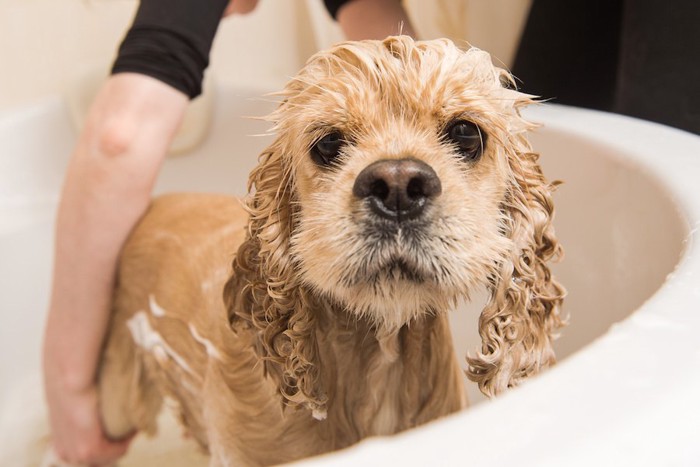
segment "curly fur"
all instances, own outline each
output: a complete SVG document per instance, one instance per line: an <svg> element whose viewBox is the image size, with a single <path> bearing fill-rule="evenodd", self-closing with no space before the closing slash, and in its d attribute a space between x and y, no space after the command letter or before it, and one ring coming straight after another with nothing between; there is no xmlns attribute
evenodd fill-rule
<svg viewBox="0 0 700 467"><path fill-rule="evenodd" d="M479 321L479 332L482 339L482 349L473 357L468 357L468 377L479 384L480 391L492 397L556 361L552 345L557 332L565 323L560 314L560 307L565 294L563 287L555 281L547 263L561 255L562 249L554 234L552 225L553 207L551 196L551 187L547 185L537 162L538 156L530 151L526 141L522 140L519 146L522 151L510 160L513 177L504 208L508 215L506 234L513 240L513 251L500 263L498 272L490 287L490 300L482 311Z"/></svg>
<svg viewBox="0 0 700 467"><path fill-rule="evenodd" d="M295 215L295 204L292 198L293 186L290 168L286 166L279 148L272 147L261 155L259 164L250 175L249 190L255 192L253 199L248 205L249 216L248 235L244 243L240 246L232 267L233 273L224 290L224 298L227 304L231 325L236 327L238 321L243 321L260 334L258 353L264 360L266 370L278 380L280 393L289 404L305 403L313 410L324 410L326 399L323 389L318 387L317 345L315 341L312 299L302 287L288 251Z"/></svg>
<svg viewBox="0 0 700 467"><path fill-rule="evenodd" d="M102 409L108 431L116 437L134 428L150 429L164 395L177 400L185 427L212 455L213 463L272 464L345 447L367 436L395 433L458 410L466 405L459 368L451 345L446 312L484 284L491 294L479 320L482 348L468 359L468 375L490 397L554 363L552 342L563 322L559 311L565 290L553 279L548 264L562 253L553 229L552 186L545 179L525 135L534 126L521 118L520 111L532 98L513 89L510 75L492 65L489 55L474 48L464 52L447 40L417 42L402 36L379 41L347 42L314 56L281 93L282 103L270 117L277 137L250 176L245 215L233 200L215 197L170 197L156 201L124 249L115 299L115 314L101 369ZM353 194L353 184L362 170L378 160L415 159L431 167L441 182L441 195L429 203L417 221L402 224L380 224L365 202ZM465 160L444 134L451 121L474 122L486 136L479 160ZM331 130L342 133L345 143L333 165L321 168L309 155L316 141ZM228 252L237 250L227 282L221 275ZM165 313L144 312L155 298ZM213 298L216 289L223 290L223 303Z"/></svg>

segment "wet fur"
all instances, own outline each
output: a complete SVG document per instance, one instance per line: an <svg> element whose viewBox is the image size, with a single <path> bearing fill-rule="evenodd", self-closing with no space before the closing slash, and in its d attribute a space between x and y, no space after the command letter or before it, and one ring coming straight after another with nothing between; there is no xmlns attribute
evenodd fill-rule
<svg viewBox="0 0 700 467"><path fill-rule="evenodd" d="M524 133L533 127L518 112L531 98L510 88L510 76L492 65L488 54L475 49L464 52L447 40L416 42L405 36L381 41L348 42L314 56L281 94L284 101L271 116L277 137L250 176L250 196L244 209L235 199L210 195L173 195L156 200L123 251L115 295L113 320L100 374L102 413L109 434L119 438L135 428L151 432L164 395L176 400L186 429L212 456L212 465L267 465L339 449L368 436L395 433L461 409L466 405L459 366L453 351L446 313L457 301L484 284L491 296L479 320L482 347L469 360L468 376L491 397L555 362L551 343L563 323L559 311L564 292L552 277L547 263L561 253L552 226L551 185L546 182ZM376 160L413 157L430 165L441 179L442 191L418 221L402 225L382 224L351 191L359 171ZM443 134L446 125L457 118L475 122L488 136L483 155L476 161L464 161ZM340 130L348 141L337 164L329 168L317 166L308 154L315 141L329 130ZM133 329L140 322L142 335Z"/></svg>

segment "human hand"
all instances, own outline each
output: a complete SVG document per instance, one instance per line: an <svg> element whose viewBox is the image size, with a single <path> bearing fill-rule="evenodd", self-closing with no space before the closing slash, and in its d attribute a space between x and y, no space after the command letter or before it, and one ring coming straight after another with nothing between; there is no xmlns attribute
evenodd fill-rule
<svg viewBox="0 0 700 467"><path fill-rule="evenodd" d="M110 465L125 454L135 433L121 440L109 440L104 432L99 416L97 390L94 385L84 390L75 391L65 386L61 387L61 383L47 382L47 396L49 407L51 431L52 435L51 444L56 455L61 461L71 464L98 466Z"/></svg>
<svg viewBox="0 0 700 467"><path fill-rule="evenodd" d="M401 34L416 37L415 31L409 17L400 0L354 0L344 4L337 13L337 20L347 40L383 39L387 36Z"/></svg>
<svg viewBox="0 0 700 467"><path fill-rule="evenodd" d="M245 14L249 13L255 9L259 0L231 0L228 5L224 13L224 16L228 16L232 14Z"/></svg>

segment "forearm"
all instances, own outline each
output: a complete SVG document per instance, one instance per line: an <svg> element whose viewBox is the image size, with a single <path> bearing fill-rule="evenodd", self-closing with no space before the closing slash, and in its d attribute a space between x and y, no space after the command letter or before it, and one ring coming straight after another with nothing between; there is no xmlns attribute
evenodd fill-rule
<svg viewBox="0 0 700 467"><path fill-rule="evenodd" d="M415 32L409 18L403 8L400 0L350 0L338 10L337 17L338 22L348 40L383 39L389 35L403 34L415 37Z"/></svg>
<svg viewBox="0 0 700 467"><path fill-rule="evenodd" d="M68 168L57 220L53 287L44 345L45 374L48 384L58 384L76 391L92 385L109 316L116 261L124 241L148 204L152 186L161 163L187 104L186 96L163 84L146 77L123 74L111 77L96 100Z"/></svg>

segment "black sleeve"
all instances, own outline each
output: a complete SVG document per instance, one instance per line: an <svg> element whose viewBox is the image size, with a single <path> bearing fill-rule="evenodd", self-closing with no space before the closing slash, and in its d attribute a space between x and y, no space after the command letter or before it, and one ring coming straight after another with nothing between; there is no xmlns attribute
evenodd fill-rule
<svg viewBox="0 0 700 467"><path fill-rule="evenodd" d="M610 110L615 100L614 92L618 59L618 48L623 0L533 0L512 69L513 74L522 82L524 91L547 99L556 98L553 102L603 110Z"/></svg>
<svg viewBox="0 0 700 467"><path fill-rule="evenodd" d="M327 10L333 18L337 20L337 14L341 7L347 3L353 0L323 0Z"/></svg>
<svg viewBox="0 0 700 467"><path fill-rule="evenodd" d="M204 71L209 63L209 54L217 28L229 0L142 0L135 17L133 24L122 42L112 69L113 74L124 72L134 72L150 76L174 87L192 98L200 95Z"/></svg>
<svg viewBox="0 0 700 467"><path fill-rule="evenodd" d="M662 123L700 134L700 94L696 89L700 76L700 27L700 7L697 0L676 0L662 4L657 0L533 0L512 70L514 75L521 81L526 92L548 98L557 98L554 102L616 112Z"/></svg>

